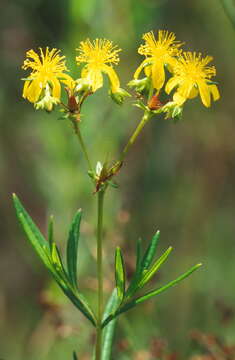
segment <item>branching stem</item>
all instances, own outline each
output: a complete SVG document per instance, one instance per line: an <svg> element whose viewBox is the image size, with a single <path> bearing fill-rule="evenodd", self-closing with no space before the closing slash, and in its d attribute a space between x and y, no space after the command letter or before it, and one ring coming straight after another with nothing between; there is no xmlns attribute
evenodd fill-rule
<svg viewBox="0 0 235 360"><path fill-rule="evenodd" d="M144 114L144 115L140 122L136 128L134 132L130 138L123 151L121 155L120 161L122 162L125 158L129 149L134 143L136 140L136 139L142 130L145 125L151 117L151 113L146 111Z"/></svg>
<svg viewBox="0 0 235 360"><path fill-rule="evenodd" d="M78 122L74 120L72 120L73 125L75 133L77 137L81 147L84 155L87 162L88 168L91 172L93 171L90 159L87 151L86 146L83 140L80 129L78 125Z"/></svg>

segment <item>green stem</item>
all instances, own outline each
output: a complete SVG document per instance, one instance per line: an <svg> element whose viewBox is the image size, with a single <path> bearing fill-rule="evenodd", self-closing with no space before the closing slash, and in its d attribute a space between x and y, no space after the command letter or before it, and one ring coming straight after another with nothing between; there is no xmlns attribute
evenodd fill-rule
<svg viewBox="0 0 235 360"><path fill-rule="evenodd" d="M103 228L103 210L104 198L105 190L100 190L98 193L98 210L97 233L97 266L98 288L98 310L97 317L96 340L96 355L95 360L101 360L102 346L102 329L101 324L102 326L103 306L103 267L102 250Z"/></svg>
<svg viewBox="0 0 235 360"><path fill-rule="evenodd" d="M77 122L73 120L72 121L75 133L77 137L81 147L84 155L87 162L88 167L89 171L93 172L93 171L90 159L88 155L88 153L84 142L81 134L80 129Z"/></svg>
<svg viewBox="0 0 235 360"><path fill-rule="evenodd" d="M120 161L122 162L125 158L127 153L129 150L129 149L134 143L136 139L142 130L145 125L151 117L152 116L150 112L146 111L142 119L138 125L134 132L130 138L123 151L121 155Z"/></svg>
<svg viewBox="0 0 235 360"><path fill-rule="evenodd" d="M149 111L145 111L143 117L132 135L129 140L124 149L121 155L120 162L121 162L125 159L126 155L129 150L129 149L134 143L139 134L142 130L145 125L151 117L152 115ZM148 98L148 103L149 101L153 95L154 88L151 84L149 91Z"/></svg>

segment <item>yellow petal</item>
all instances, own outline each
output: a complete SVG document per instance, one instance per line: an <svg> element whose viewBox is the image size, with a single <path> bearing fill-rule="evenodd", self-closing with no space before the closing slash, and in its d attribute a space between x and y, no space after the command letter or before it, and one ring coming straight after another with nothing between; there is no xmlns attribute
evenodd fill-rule
<svg viewBox="0 0 235 360"><path fill-rule="evenodd" d="M137 69L134 74L134 79L138 79L139 75L144 67L150 62L150 58L148 58L144 60Z"/></svg>
<svg viewBox="0 0 235 360"><path fill-rule="evenodd" d="M52 96L57 99L60 100L61 92L61 86L59 80L55 77L50 77L50 81L52 84Z"/></svg>
<svg viewBox="0 0 235 360"><path fill-rule="evenodd" d="M25 98L27 98L28 88L31 82L31 81L26 80L24 84L23 91L23 95L22 93L23 98L27 99Z"/></svg>
<svg viewBox="0 0 235 360"><path fill-rule="evenodd" d="M182 106L187 99L183 97L182 96L182 95L177 92L175 93L174 93L173 97L173 101L177 103L177 105Z"/></svg>
<svg viewBox="0 0 235 360"><path fill-rule="evenodd" d="M85 78L86 78L88 82L91 86L92 87L92 91L95 92L95 91L103 86L103 79L101 71L98 69L89 69Z"/></svg>
<svg viewBox="0 0 235 360"><path fill-rule="evenodd" d="M163 86L165 81L165 77L164 64L160 61L155 61L152 67L152 77L153 85L155 89L160 90Z"/></svg>
<svg viewBox="0 0 235 360"><path fill-rule="evenodd" d="M31 82L27 90L27 98L30 102L34 103L37 102L41 93L43 88L43 84L40 80L40 78L38 79L36 79Z"/></svg>
<svg viewBox="0 0 235 360"><path fill-rule="evenodd" d="M151 75L151 65L147 66L145 66L144 69L145 75L148 77L152 76Z"/></svg>
<svg viewBox="0 0 235 360"><path fill-rule="evenodd" d="M188 98L191 99L195 98L198 94L198 87L197 89L194 85L190 92Z"/></svg>
<svg viewBox="0 0 235 360"><path fill-rule="evenodd" d="M61 79L61 82L65 84L68 88L73 89L75 86L75 80L74 82L73 78L66 74L61 74L63 75L63 79Z"/></svg>
<svg viewBox="0 0 235 360"><path fill-rule="evenodd" d="M220 94L218 89L216 85L210 85L210 91L213 97L213 100L216 101L220 98Z"/></svg>
<svg viewBox="0 0 235 360"><path fill-rule="evenodd" d="M87 66L84 66L81 71L81 76L82 78L86 78L89 71Z"/></svg>
<svg viewBox="0 0 235 360"><path fill-rule="evenodd" d="M202 102L206 107L210 107L211 103L211 95L209 87L210 86L206 84L205 81L198 81L198 86L200 95Z"/></svg>
<svg viewBox="0 0 235 360"><path fill-rule="evenodd" d="M177 65L178 61L177 59L170 56L168 56L167 59L166 64L167 62L167 68L169 72L174 73L174 70Z"/></svg>
<svg viewBox="0 0 235 360"><path fill-rule="evenodd" d="M179 86L178 91L182 97L186 99L190 98L190 94L194 86L194 82L193 84L191 80L186 80L183 84Z"/></svg>
<svg viewBox="0 0 235 360"><path fill-rule="evenodd" d="M116 73L112 67L104 64L102 67L102 71L106 73L108 75L111 85L111 91L114 93L116 93L120 87L120 84L119 79Z"/></svg>
<svg viewBox="0 0 235 360"><path fill-rule="evenodd" d="M172 89L178 85L179 85L179 81L180 81L178 77L174 77L170 78L166 85L165 90L168 95L172 90Z"/></svg>

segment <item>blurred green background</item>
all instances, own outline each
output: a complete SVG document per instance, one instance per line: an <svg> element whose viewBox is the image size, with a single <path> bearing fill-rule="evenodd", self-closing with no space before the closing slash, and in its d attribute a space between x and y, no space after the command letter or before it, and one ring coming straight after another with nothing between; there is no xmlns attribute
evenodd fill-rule
<svg viewBox="0 0 235 360"><path fill-rule="evenodd" d="M171 280L195 263L202 262L205 266L183 283L119 319L115 342L114 359L122 360L129 359L145 360L165 357L157 354L158 342L161 338L168 354L178 353L178 358L188 358L201 351L190 335L193 329L218 336L229 346L235 343L234 299L235 253L234 231L235 227L235 123L234 119L235 67L235 30L220 0L99 0L11 0L0 0L0 72L1 76L0 99L0 218L1 240L0 263L0 358L7 360L59 360L72 359L72 351L77 350L80 360L90 359L94 335L90 325L67 301L54 285L19 228L11 201L11 192L16 192L41 229L46 233L48 215L54 214L56 226L56 237L60 247L64 247L70 220L78 207L84 210L80 248L79 276L81 286L88 297L93 301L96 284L94 267L96 206L90 183L85 176L86 166L70 124L57 120L59 113L48 114L34 110L33 106L22 98L22 77L26 76L21 67L27 49L47 46L60 48L67 57L67 63L76 78L80 75L75 63L75 49L83 39L101 37L110 38L123 49L118 69L123 87L131 79L136 68L142 59L137 53L142 34L150 30L167 29L176 33L177 39L186 42L184 49L200 51L213 56L218 73L217 78L222 96L220 101L207 110L197 99L185 105L184 120L178 124L160 119L152 119L132 149L117 180L120 186L118 190L109 190L106 197L105 232L105 263L107 278L105 284L106 294L114 287L112 272L115 246L120 245L124 251L129 275L133 272L135 241L140 235L146 243L157 229L161 230L160 252L171 244L175 250L159 275L158 284ZM116 158L139 120L142 112L132 106L132 100L127 100L121 108L115 105L107 95L107 86L88 99L83 112L82 131L94 164L97 160L104 161L107 155L111 161Z"/></svg>

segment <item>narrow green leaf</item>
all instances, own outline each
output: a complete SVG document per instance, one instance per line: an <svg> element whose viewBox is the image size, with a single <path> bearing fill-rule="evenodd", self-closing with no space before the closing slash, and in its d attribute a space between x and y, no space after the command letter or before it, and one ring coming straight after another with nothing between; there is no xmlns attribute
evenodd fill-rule
<svg viewBox="0 0 235 360"><path fill-rule="evenodd" d="M54 266L58 269L61 269L62 268L61 259L59 255L59 251L55 243L53 241L52 246L52 252L51 257L53 265L56 265Z"/></svg>
<svg viewBox="0 0 235 360"><path fill-rule="evenodd" d="M125 272L124 263L122 255L121 250L118 246L116 249L115 258L115 275L117 292L119 299L122 301L124 297L125 291Z"/></svg>
<svg viewBox="0 0 235 360"><path fill-rule="evenodd" d="M52 245L53 254L52 258L51 256L49 244L43 236L26 211L17 196L13 194L13 199L16 210L17 217L29 241L32 245L44 264L50 272L54 278L57 283L65 294L78 309L91 321L94 326L96 326L96 320L94 315L92 311L86 301L81 294L77 292L75 293L73 289L70 289L70 285L67 280L66 272L65 272L56 244ZM53 267L53 262L58 265Z"/></svg>
<svg viewBox="0 0 235 360"><path fill-rule="evenodd" d="M135 272L127 290L125 296L125 298L128 298L132 296L135 291L139 280L140 280L141 270L142 270L141 265L142 247L142 240L140 237L137 241L136 246L136 267Z"/></svg>
<svg viewBox="0 0 235 360"><path fill-rule="evenodd" d="M117 321L117 319L113 319L104 330L103 332L103 336L102 355L101 360L110 360L111 356L113 339L116 325ZM114 289L106 306L104 313L103 319L106 319L110 314L110 313L114 312L119 303L119 300L116 289Z"/></svg>
<svg viewBox="0 0 235 360"><path fill-rule="evenodd" d="M77 287L77 266L78 248L78 244L80 232L80 226L82 213L80 208L75 215L71 224L67 245L67 259L68 275L72 284L76 289Z"/></svg>
<svg viewBox="0 0 235 360"><path fill-rule="evenodd" d="M160 233L160 231L157 231L151 240L151 241L143 257L142 264L141 262L142 271L143 271L149 268L153 259L155 255L157 246L159 241Z"/></svg>
<svg viewBox="0 0 235 360"><path fill-rule="evenodd" d="M132 308L148 299L161 293L171 287L175 285L181 281L186 278L190 275L202 265L203 264L197 264L191 268L186 272L178 277L174 280L163 286L155 290L151 291L144 295L128 303L123 306L117 311L116 316Z"/></svg>
<svg viewBox="0 0 235 360"><path fill-rule="evenodd" d="M27 237L27 238L43 262L48 269L51 270L52 266L50 260L50 255L48 243L44 238L40 231L39 230L33 222L31 218L28 214L15 194L14 193L13 198L17 217Z"/></svg>
<svg viewBox="0 0 235 360"><path fill-rule="evenodd" d="M171 252L173 248L171 247L169 247L163 254L160 258L156 260L152 267L150 269L144 273L139 283L138 284L138 288L142 288L146 283L150 281L150 280L154 275L160 267L166 260Z"/></svg>
<svg viewBox="0 0 235 360"><path fill-rule="evenodd" d="M48 239L50 250L51 254L52 252L52 245L54 241L54 219L52 215L51 214L48 226Z"/></svg>
<svg viewBox="0 0 235 360"><path fill-rule="evenodd" d="M63 291L64 293L70 300L75 306L77 308L81 311L86 318L90 320L93 325L96 326L96 319L93 313L93 312L85 299L81 293L75 292L74 293L74 289L72 289L65 283L60 279L59 275L55 272L53 275L57 283Z"/></svg>
<svg viewBox="0 0 235 360"><path fill-rule="evenodd" d="M27 223L38 242L41 246L46 248L47 250L49 247L48 243L45 239L38 228L34 223L32 219L27 212L20 201L18 197L14 194L13 195L13 201L16 211L16 212L18 219L21 214L25 221Z"/></svg>
<svg viewBox="0 0 235 360"><path fill-rule="evenodd" d="M157 231L151 240L151 241L141 261L141 239L138 240L137 245L136 270L132 280L131 281L128 289L126 293L126 298L131 298L139 288L138 285L143 276L151 264L152 261L155 255L157 246L159 241L160 233L160 231Z"/></svg>
<svg viewBox="0 0 235 360"><path fill-rule="evenodd" d="M69 285L70 287L70 281L68 277L68 275L64 266L63 263L59 250L54 241L51 246L52 246L51 255L51 261L54 267L60 276L64 279L65 283Z"/></svg>

